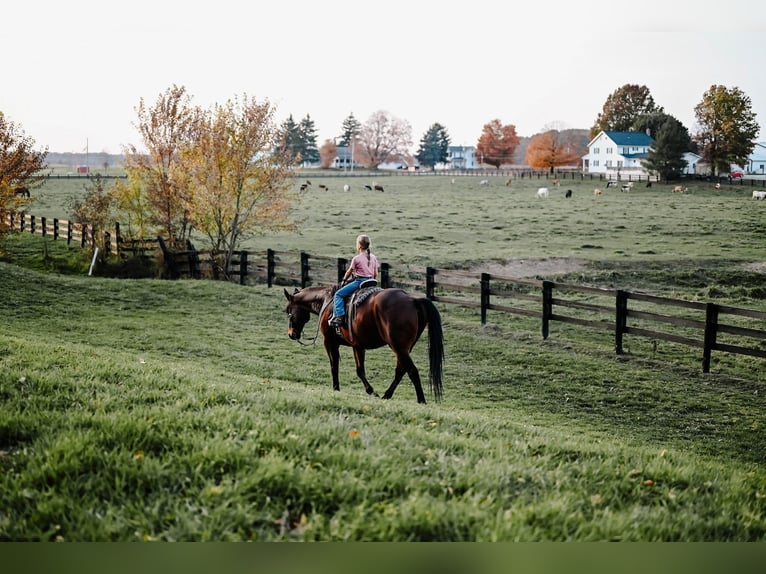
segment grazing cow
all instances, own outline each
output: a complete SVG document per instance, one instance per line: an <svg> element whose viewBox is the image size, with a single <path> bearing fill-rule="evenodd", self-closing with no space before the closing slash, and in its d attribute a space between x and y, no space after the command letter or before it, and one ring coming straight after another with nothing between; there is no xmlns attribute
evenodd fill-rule
<svg viewBox="0 0 766 574"><path fill-rule="evenodd" d="M565 194L565 198L571 198L573 193L571 189L567 189L566 193Z"/></svg>
<svg viewBox="0 0 766 574"><path fill-rule="evenodd" d="M324 185L325 184L321 184L318 186L320 190L328 191L329 190L328 186Z"/></svg>
<svg viewBox="0 0 766 574"><path fill-rule="evenodd" d="M646 184L647 189L652 187L652 183L649 179Z"/></svg>
<svg viewBox="0 0 766 574"><path fill-rule="evenodd" d="M537 197L540 198L546 198L546 200L549 196L549 190L550 189L542 187L544 188L539 188L537 192Z"/></svg>
<svg viewBox="0 0 766 574"><path fill-rule="evenodd" d="M479 182L479 185L483 186L485 185L489 185L489 181L485 179Z"/></svg>
<svg viewBox="0 0 766 574"><path fill-rule="evenodd" d="M674 193L685 193L688 191L687 187L679 185L675 185L672 191Z"/></svg>
<svg viewBox="0 0 766 574"><path fill-rule="evenodd" d="M350 190L350 185L348 184L344 184L343 189L344 192L349 192Z"/></svg>
<svg viewBox="0 0 766 574"><path fill-rule="evenodd" d="M305 191L308 187L309 186L305 183L304 183L300 185L300 191Z"/></svg>
<svg viewBox="0 0 766 574"><path fill-rule="evenodd" d="M372 190L372 186L366 184L365 186L364 184L364 188L367 190L371 190L370 191Z"/></svg>
<svg viewBox="0 0 766 574"><path fill-rule="evenodd" d="M553 181L552 179L552 184L555 186L560 186L560 180L558 179L554 179Z"/></svg>
<svg viewBox="0 0 766 574"><path fill-rule="evenodd" d="M456 182L455 178L451 178L451 184L453 184L453 186Z"/></svg>
<svg viewBox="0 0 766 574"><path fill-rule="evenodd" d="M721 185L719 181L718 183L715 184L715 188L716 190L720 190L721 189Z"/></svg>
<svg viewBox="0 0 766 574"><path fill-rule="evenodd" d="M19 196L23 198L30 198L30 192L28 188L26 187L18 187L14 189L14 194L15 196Z"/></svg>
<svg viewBox="0 0 766 574"><path fill-rule="evenodd" d="M617 187L618 182L613 180L607 181L606 188L613 187Z"/></svg>
<svg viewBox="0 0 766 574"><path fill-rule="evenodd" d="M753 199L762 200L766 200L766 191L753 191L752 197Z"/></svg>
<svg viewBox="0 0 766 574"><path fill-rule="evenodd" d="M603 192L602 191L602 190L597 188L597 189L594 190L594 195L597 196L601 196Z"/></svg>
<svg viewBox="0 0 766 574"><path fill-rule="evenodd" d="M506 186L510 186L512 183L512 178L508 178L505 183Z"/></svg>
<svg viewBox="0 0 766 574"><path fill-rule="evenodd" d="M376 191L384 192L384 190L383 186L379 184L375 184L372 188Z"/></svg>

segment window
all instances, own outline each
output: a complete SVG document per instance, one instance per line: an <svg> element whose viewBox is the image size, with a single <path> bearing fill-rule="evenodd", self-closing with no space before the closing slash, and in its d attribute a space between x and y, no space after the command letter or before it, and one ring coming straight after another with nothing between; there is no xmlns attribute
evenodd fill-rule
<svg viewBox="0 0 766 574"><path fill-rule="evenodd" d="M593 160L593 162L592 162L594 167L598 167L599 165L599 160Z"/></svg>
<svg viewBox="0 0 766 574"><path fill-rule="evenodd" d="M593 154L598 155L600 153L600 149L598 148L594 148L593 153Z"/></svg>
<svg viewBox="0 0 766 574"><path fill-rule="evenodd" d="M613 152L613 148L606 148L606 154L612 154Z"/></svg>

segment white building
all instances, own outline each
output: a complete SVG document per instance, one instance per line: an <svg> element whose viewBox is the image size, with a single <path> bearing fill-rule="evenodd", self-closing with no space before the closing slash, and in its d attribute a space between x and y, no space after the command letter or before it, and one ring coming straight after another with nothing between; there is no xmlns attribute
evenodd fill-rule
<svg viewBox="0 0 766 574"><path fill-rule="evenodd" d="M583 173L593 173L606 174L617 178L618 174L623 176L634 175L648 176L641 162L647 158L649 150L654 140L647 134L643 132L629 132L601 131L587 146L588 152L582 159Z"/></svg>
<svg viewBox="0 0 766 574"><path fill-rule="evenodd" d="M479 166L475 154L476 148L472 146L448 146L447 159L445 163L435 166L435 169L448 170L477 169Z"/></svg>
<svg viewBox="0 0 766 574"><path fill-rule="evenodd" d="M686 152L683 156L683 158L687 163L686 167L681 171L682 174L689 175L695 175L702 172L701 168L705 166L701 163L702 157L696 153L690 152Z"/></svg>
<svg viewBox="0 0 766 574"><path fill-rule="evenodd" d="M756 142L753 152L748 157L745 167L745 171L750 174L766 175L766 142Z"/></svg>

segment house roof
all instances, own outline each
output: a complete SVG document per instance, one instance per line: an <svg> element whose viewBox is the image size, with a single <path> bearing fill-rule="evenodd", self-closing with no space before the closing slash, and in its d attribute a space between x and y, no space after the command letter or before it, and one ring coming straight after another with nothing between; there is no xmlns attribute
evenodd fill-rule
<svg viewBox="0 0 766 574"><path fill-rule="evenodd" d="M651 146L653 140L649 135L644 132L630 132L608 131L603 132L618 145L629 146L642 146L646 147Z"/></svg>

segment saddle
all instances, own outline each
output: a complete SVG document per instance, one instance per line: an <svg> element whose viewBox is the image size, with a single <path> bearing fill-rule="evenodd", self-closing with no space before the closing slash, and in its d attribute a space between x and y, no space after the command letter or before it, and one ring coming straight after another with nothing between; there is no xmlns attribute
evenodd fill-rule
<svg viewBox="0 0 766 574"><path fill-rule="evenodd" d="M349 327L350 333L350 326L353 322L355 318L357 308L372 294L384 290L377 286L377 279L368 279L363 282L358 289L345 298L344 301L347 309L345 322ZM340 326L335 328L337 334L341 335Z"/></svg>

